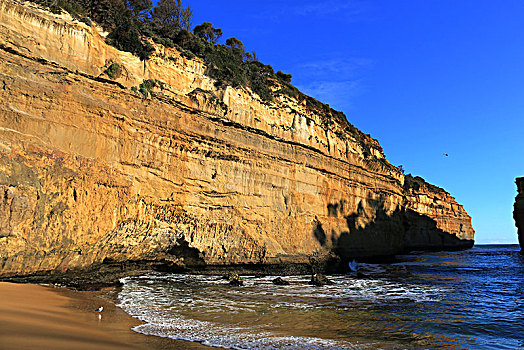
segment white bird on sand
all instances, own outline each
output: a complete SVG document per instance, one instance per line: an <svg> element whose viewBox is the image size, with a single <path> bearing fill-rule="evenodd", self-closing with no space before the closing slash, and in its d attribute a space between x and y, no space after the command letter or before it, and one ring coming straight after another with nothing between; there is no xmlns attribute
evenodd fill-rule
<svg viewBox="0 0 524 350"><path fill-rule="evenodd" d="M352 260L354 261L349 262L348 267L349 265L350 270L354 272L357 272L358 266L356 260Z"/></svg>
<svg viewBox="0 0 524 350"><path fill-rule="evenodd" d="M101 306L95 311L99 313L99 314L103 312L104 307L102 306Z"/></svg>

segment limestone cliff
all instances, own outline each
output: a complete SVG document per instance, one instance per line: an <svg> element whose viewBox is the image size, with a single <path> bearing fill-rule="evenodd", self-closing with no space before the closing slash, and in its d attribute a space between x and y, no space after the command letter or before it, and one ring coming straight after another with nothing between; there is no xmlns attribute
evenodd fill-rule
<svg viewBox="0 0 524 350"><path fill-rule="evenodd" d="M32 5L12 0L0 0L0 197L0 276L82 268L108 261L149 261L175 266L300 263L326 259L334 254L343 259L391 255L413 249L460 249L472 246L474 234L468 214L447 192L420 179L405 176L385 159L379 142L357 130L340 118L324 115L287 96L279 94L273 102L264 102L248 89L216 88L201 59L184 59L177 50L158 47L152 57L145 61L106 45L102 31L62 15L54 15ZM149 79L152 92L143 94L130 89ZM108 74L108 68L116 62L119 74Z"/></svg>
<svg viewBox="0 0 524 350"><path fill-rule="evenodd" d="M521 249L524 253L524 176L516 178L517 191L517 195L515 199L513 215L515 222L515 224L518 230L518 238Z"/></svg>

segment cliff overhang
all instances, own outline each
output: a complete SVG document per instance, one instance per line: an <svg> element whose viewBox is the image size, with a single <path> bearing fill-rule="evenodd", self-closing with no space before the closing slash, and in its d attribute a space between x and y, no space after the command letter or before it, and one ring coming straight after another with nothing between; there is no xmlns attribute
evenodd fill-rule
<svg viewBox="0 0 524 350"><path fill-rule="evenodd" d="M217 87L201 60L185 58L180 52L157 45L151 58L145 61L107 45L99 29L63 15L55 15L33 5L12 0L0 0L0 236L0 276L18 276L45 272L57 275L73 271L110 267L127 271L126 265L176 270L191 269L209 270L225 266L282 266L326 266L329 262L390 256L412 250L462 249L472 247L474 234L469 216L450 194L418 177L406 176L388 161L377 141L350 126L346 120L332 119L288 96L280 95L271 102L263 101L247 88ZM121 74L108 76L107 69L117 63Z"/></svg>

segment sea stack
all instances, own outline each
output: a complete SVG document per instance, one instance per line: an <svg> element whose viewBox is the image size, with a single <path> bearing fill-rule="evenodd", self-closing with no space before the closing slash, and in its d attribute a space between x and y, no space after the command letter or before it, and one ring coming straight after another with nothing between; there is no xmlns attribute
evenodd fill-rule
<svg viewBox="0 0 524 350"><path fill-rule="evenodd" d="M306 266L336 261L345 267L353 259L386 257L412 250L451 250L471 248L474 236L470 215L448 192L417 177L407 175L387 160L378 141L354 127L345 115L289 86L276 76L266 81L265 99L249 87L229 85L210 76L210 64L202 59L151 41L152 54L145 60L109 45L103 29L74 19L65 13L56 14L28 2L2 0L0 10L0 277L45 272L84 271L110 264L167 270L243 266Z"/></svg>
<svg viewBox="0 0 524 350"><path fill-rule="evenodd" d="M515 201L513 214L516 226L518 230L518 236L521 252L524 248L524 177L517 177L516 180L517 190L518 192Z"/></svg>

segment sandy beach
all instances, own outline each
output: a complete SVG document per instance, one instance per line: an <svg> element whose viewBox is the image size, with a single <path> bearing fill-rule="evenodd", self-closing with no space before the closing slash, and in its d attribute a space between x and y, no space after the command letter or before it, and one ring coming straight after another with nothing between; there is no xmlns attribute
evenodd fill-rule
<svg viewBox="0 0 524 350"><path fill-rule="evenodd" d="M200 344L150 336L142 335L132 331L132 327L137 325L141 322L132 318L106 298L102 298L100 292L78 292L62 288L37 285L0 282L0 349L164 349L211 349ZM100 306L104 307L104 312L100 315L94 311Z"/></svg>

